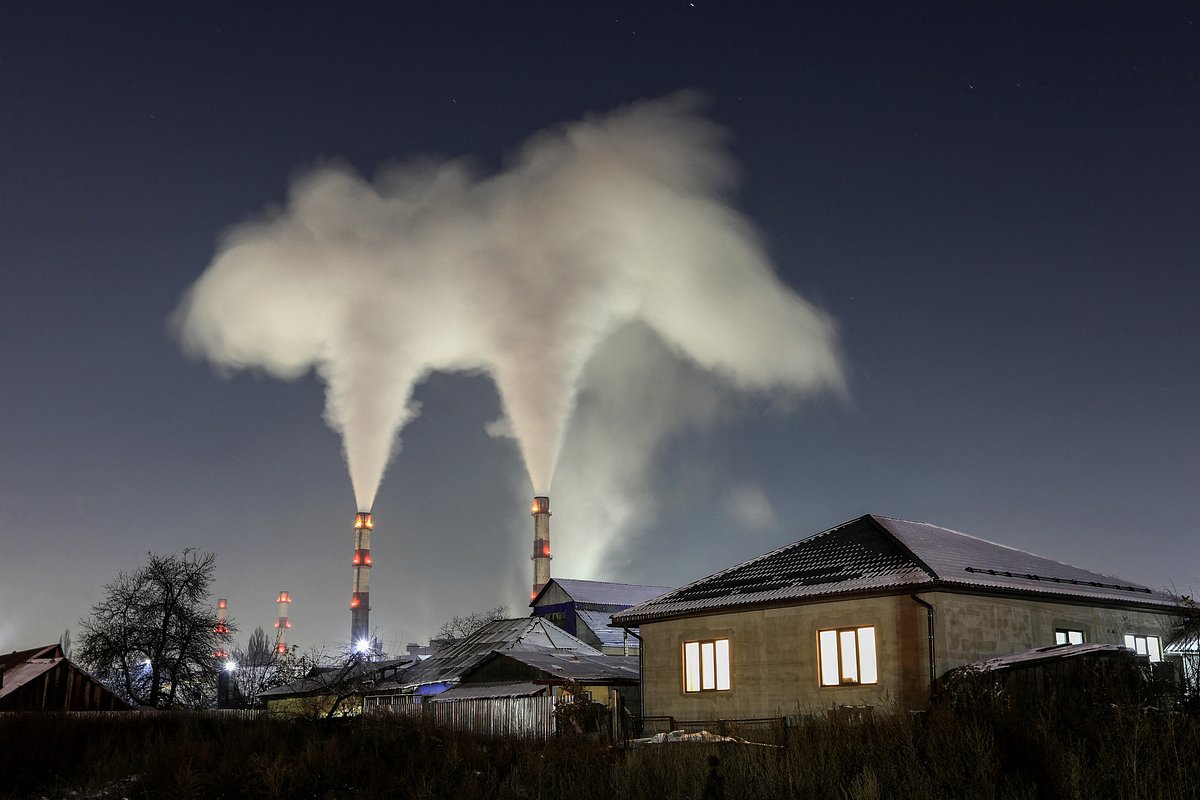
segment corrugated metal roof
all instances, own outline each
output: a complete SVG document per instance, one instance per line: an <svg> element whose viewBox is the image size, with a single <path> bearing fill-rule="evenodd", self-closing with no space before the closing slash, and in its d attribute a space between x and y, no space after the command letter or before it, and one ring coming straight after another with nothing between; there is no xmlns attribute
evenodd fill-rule
<svg viewBox="0 0 1200 800"><path fill-rule="evenodd" d="M628 607L640 604L671 591L673 587L629 584L564 578L552 578L551 582L555 583L577 603Z"/></svg>
<svg viewBox="0 0 1200 800"><path fill-rule="evenodd" d="M1116 644L1082 643L1080 644L1064 644L1047 646L991 658L965 665L962 669L978 669L990 671L1000 671L1037 664L1083 656L1094 656L1098 654L1123 654L1133 657L1135 653Z"/></svg>
<svg viewBox="0 0 1200 800"><path fill-rule="evenodd" d="M282 686L271 688L260 692L258 697L265 699L290 697L317 694L343 681L354 681L365 687L368 680L382 681L386 677L390 678L394 674L402 674L406 667L416 662L412 657L379 661L362 661L348 669L337 666L325 666L314 668L306 677Z"/></svg>
<svg viewBox="0 0 1200 800"><path fill-rule="evenodd" d="M563 680L574 680L586 683L636 682L638 678L638 657L608 656L595 651L591 654L562 651L511 650L507 652L495 653L490 657L503 656Z"/></svg>
<svg viewBox="0 0 1200 800"><path fill-rule="evenodd" d="M23 656L19 659L13 658L6 662L3 668L3 683L0 687L0 698L4 697L48 671L65 659L60 656L55 658L54 645L46 648L12 654L12 656ZM50 657L37 657L48 653Z"/></svg>
<svg viewBox="0 0 1200 800"><path fill-rule="evenodd" d="M407 687L455 680L494 652L553 650L602 655L589 645L540 617L530 617L493 621L464 639L416 665L394 682L400 686Z"/></svg>
<svg viewBox="0 0 1200 800"><path fill-rule="evenodd" d="M508 682L500 683L459 684L441 693L430 697L427 702L439 702L455 700L509 698L507 697L528 697L544 694L549 691L549 686L530 682Z"/></svg>
<svg viewBox="0 0 1200 800"><path fill-rule="evenodd" d="M866 515L720 572L613 616L613 625L631 626L655 619L753 606L815 600L837 595L942 588L1011 591L1167 608L1176 606L1171 596L1124 580L1078 568L941 527L880 516Z"/></svg>
<svg viewBox="0 0 1200 800"><path fill-rule="evenodd" d="M610 627L612 612L584 610L577 610L576 612L579 622L587 627L600 641L603 647L622 647L625 643L625 633L622 629ZM638 642L634 640L630 643L634 647L638 647Z"/></svg>

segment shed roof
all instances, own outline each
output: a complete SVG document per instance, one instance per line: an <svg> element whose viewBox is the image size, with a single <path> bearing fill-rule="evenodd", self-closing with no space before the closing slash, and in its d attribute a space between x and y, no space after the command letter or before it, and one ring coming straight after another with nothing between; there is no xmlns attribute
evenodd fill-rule
<svg viewBox="0 0 1200 800"><path fill-rule="evenodd" d="M666 595L613 615L613 626L632 626L650 620L752 606L797 603L850 594L878 594L943 588L1024 593L1111 604L1173 609L1179 608L1173 597L1129 581L1076 567L939 526L874 515L866 515L692 583Z"/></svg>
<svg viewBox="0 0 1200 800"><path fill-rule="evenodd" d="M552 578L530 604L532 606L551 583L556 584L577 603L628 607L640 604L671 591L673 587L619 583L565 578Z"/></svg>
<svg viewBox="0 0 1200 800"><path fill-rule="evenodd" d="M625 633L621 629L611 627L612 616L613 612L597 611L580 609L575 612L579 622L587 627L599 640L603 647L621 647L625 645ZM637 648L638 642L634 639L630 646Z"/></svg>
<svg viewBox="0 0 1200 800"><path fill-rule="evenodd" d="M1119 645L1096 643L1082 643L1080 644L1057 644L1004 655L968 664L959 669L976 669L988 671L1004 671L1032 666L1038 664L1080 657L1095 657L1099 655L1111 656L1115 655L1137 657L1134 652Z"/></svg>
<svg viewBox="0 0 1200 800"><path fill-rule="evenodd" d="M495 658L502 657L513 660L561 680L572 680L592 684L625 684L638 682L638 657L608 656L598 652L582 653L563 651L513 650L506 652L494 652L479 663L476 670Z"/></svg>
<svg viewBox="0 0 1200 800"><path fill-rule="evenodd" d="M6 696L54 667L64 659L58 643L22 651L15 651L7 655L0 656L0 667L3 671L3 679L0 685L0 697Z"/></svg>
<svg viewBox="0 0 1200 800"><path fill-rule="evenodd" d="M517 697L530 697L547 693L550 689L547 685L530 682L505 682L499 683L459 684L439 694L431 696L425 702L439 702L455 700L480 699L491 699Z"/></svg>
<svg viewBox="0 0 1200 800"><path fill-rule="evenodd" d="M416 665L394 682L399 686L408 687L454 681L495 652L555 651L602 655L588 644L539 617L494 620L470 635Z"/></svg>
<svg viewBox="0 0 1200 800"><path fill-rule="evenodd" d="M343 683L350 684L356 683L366 688L365 682L371 680L378 681L402 671L417 660L410 657L378 661L363 660L351 665L317 667L310 671L309 675L285 685L264 690L257 695L264 700L320 694Z"/></svg>

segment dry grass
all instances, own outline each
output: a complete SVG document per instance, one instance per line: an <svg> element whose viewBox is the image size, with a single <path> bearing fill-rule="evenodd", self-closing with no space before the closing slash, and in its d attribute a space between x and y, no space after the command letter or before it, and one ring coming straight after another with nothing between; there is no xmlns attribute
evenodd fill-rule
<svg viewBox="0 0 1200 800"><path fill-rule="evenodd" d="M321 723L272 719L226 720L184 715L83 718L53 715L0 717L0 798L446 798L646 798L657 800L716 798L827 798L855 800L890 798L1191 798L1200 784L1200 717L1107 704L1067 710L1050 706L1017 709L984 704L965 709L945 705L925 714L879 714L856 722L808 716L789 727L785 749L728 745L673 745L618 752L592 739L561 739L545 743L482 740L399 719L344 720Z"/></svg>

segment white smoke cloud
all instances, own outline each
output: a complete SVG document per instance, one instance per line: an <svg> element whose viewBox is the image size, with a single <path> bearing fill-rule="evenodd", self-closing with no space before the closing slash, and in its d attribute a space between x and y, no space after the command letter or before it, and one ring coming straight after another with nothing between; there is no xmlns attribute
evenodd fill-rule
<svg viewBox="0 0 1200 800"><path fill-rule="evenodd" d="M190 289L173 318L184 347L224 369L256 368L288 380L314 369L327 386L326 422L341 434L359 507L369 509L401 429L419 411L411 404L413 386L431 371L482 370L493 376L508 425L522 452L535 492L547 492L584 368L599 345L633 320L651 330L677 355L740 389L800 392L843 387L833 321L780 283L749 225L725 201L734 176L721 129L699 113L697 96L685 92L561 126L532 136L502 173L478 178L463 161L420 160L385 168L370 182L342 164L318 166L294 183L285 208L229 232L207 270Z"/></svg>
<svg viewBox="0 0 1200 800"><path fill-rule="evenodd" d="M725 498L725 509L730 518L741 527L756 530L768 529L776 525L778 521L774 508L762 487L758 485L741 485L730 490Z"/></svg>

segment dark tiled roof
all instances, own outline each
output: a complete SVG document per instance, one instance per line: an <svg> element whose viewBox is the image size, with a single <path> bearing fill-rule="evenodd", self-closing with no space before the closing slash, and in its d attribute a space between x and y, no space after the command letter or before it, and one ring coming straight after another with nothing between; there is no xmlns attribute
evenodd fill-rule
<svg viewBox="0 0 1200 800"><path fill-rule="evenodd" d="M934 525L867 515L689 584L669 594L613 615L613 625L630 626L650 620L759 605L797 603L845 594L878 593L943 588L1008 591L1165 608L1177 607L1171 596L1116 578L1095 573Z"/></svg>
<svg viewBox="0 0 1200 800"><path fill-rule="evenodd" d="M627 607L640 604L671 591L673 587L630 584L563 578L552 578L551 582L556 584L577 603L618 606Z"/></svg>

